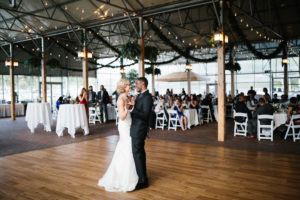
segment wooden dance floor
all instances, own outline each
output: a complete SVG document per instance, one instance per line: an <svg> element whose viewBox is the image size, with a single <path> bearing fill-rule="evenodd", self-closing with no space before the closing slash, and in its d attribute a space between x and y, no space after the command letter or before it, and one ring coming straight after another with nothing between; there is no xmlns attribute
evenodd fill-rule
<svg viewBox="0 0 300 200"><path fill-rule="evenodd" d="M0 158L0 199L11 200L21 199L28 200L32 199L59 200L67 199L72 200L80 199L87 200L113 199L117 200L124 199L155 199L159 200L166 199L178 200L187 199L249 199L300 199L300 155L291 155L242 150L236 150L222 147L208 146L199 144L183 143L163 140L149 139L146 143L148 172L150 187L143 190L126 193L110 193L97 186L98 179L103 175L111 160L118 138L117 136L110 136L105 138L101 138L44 149L17 154Z"/></svg>

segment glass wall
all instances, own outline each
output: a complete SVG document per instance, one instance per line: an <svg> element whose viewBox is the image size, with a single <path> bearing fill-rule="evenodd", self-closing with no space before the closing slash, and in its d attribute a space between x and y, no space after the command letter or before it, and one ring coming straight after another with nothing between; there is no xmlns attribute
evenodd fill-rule
<svg viewBox="0 0 300 200"><path fill-rule="evenodd" d="M270 94L277 93L280 97L283 93L283 68L281 64L281 59L263 60L256 60L238 61L241 66L241 70L234 75L235 85L235 90L246 93L252 85L257 92L260 95L264 87L268 89ZM191 82L191 92L194 94L205 94L208 88L210 92L217 94L215 89L217 84L217 63L199 63L195 64L192 64L192 71L207 78L207 81L195 82ZM39 76L31 76L15 75L15 89L18 95L18 101L32 101L40 99L41 85L41 80ZM117 83L121 76L119 67L115 69L109 68L102 68L97 71L97 78L89 78L89 85L93 86L95 92L99 91L99 86L104 85L110 96L116 89ZM47 77L48 83L57 83L61 85L61 90L59 86L55 89L58 95L71 96L73 100L74 98L79 95L83 84L82 77L72 76L67 77ZM288 71L289 96L294 96L299 93L300 95L300 82L299 57L289 58ZM181 93L183 87L187 92L187 82L175 82L171 83L165 82L159 82L155 81L155 89L161 94L165 94L166 88L173 89L173 93ZM0 75L0 100L11 101L10 86L10 75ZM174 63L158 67L161 69L161 76L174 72L185 71L185 64ZM231 85L231 73L226 70L226 93L230 95ZM146 75L149 81L149 90L152 91L152 79L151 75ZM126 68L125 69L125 73L132 69L138 69L137 64ZM103 59L100 61L104 64L109 62L115 58L110 59ZM117 61L112 65L120 65ZM123 64L132 63L128 61ZM47 95L51 95L49 90ZM159 75L154 78L157 79Z"/></svg>

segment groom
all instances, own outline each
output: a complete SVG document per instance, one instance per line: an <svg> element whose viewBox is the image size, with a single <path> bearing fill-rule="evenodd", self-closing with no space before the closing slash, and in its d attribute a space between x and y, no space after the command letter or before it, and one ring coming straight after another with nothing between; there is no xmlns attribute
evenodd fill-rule
<svg viewBox="0 0 300 200"><path fill-rule="evenodd" d="M147 79L143 77L139 77L136 81L136 91L140 94L136 98L134 105L131 112L132 122L130 130L130 134L132 139L132 150L136 168L137 173L139 178L138 183L135 189L136 190L142 189L148 187L148 181L146 173L146 156L144 147L147 134L149 126L149 120L151 113L153 102L151 95L147 89L148 83Z"/></svg>

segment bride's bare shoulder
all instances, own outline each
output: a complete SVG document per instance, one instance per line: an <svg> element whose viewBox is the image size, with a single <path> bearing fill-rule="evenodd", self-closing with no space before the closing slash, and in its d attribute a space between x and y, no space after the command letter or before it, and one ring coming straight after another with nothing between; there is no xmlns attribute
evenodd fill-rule
<svg viewBox="0 0 300 200"><path fill-rule="evenodd" d="M117 104L122 104L123 105L125 103L126 99L127 98L125 94L122 94L118 97Z"/></svg>

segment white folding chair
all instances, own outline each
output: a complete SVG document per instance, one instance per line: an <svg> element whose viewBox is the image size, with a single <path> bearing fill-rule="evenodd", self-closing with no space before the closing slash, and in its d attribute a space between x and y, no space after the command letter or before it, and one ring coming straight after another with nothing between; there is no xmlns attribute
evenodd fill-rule
<svg viewBox="0 0 300 200"><path fill-rule="evenodd" d="M286 140L288 136L293 136L293 141L295 142L296 140L300 140L300 125L296 125L294 124L294 120L300 119L300 115L299 114L297 115L292 115L291 119L290 120L290 124L289 122L288 128L286 132L285 137L284 139ZM295 129L299 129L299 131L296 137ZM292 129L292 133L289 133L290 129Z"/></svg>
<svg viewBox="0 0 300 200"><path fill-rule="evenodd" d="M198 110L198 115L199 125L202 125L203 123L203 115L202 110L200 107Z"/></svg>
<svg viewBox="0 0 300 200"><path fill-rule="evenodd" d="M176 110L169 110L167 111L169 116L168 125L168 130L172 129L176 131L177 129L177 127L181 127L180 122L180 120L178 114Z"/></svg>
<svg viewBox="0 0 300 200"><path fill-rule="evenodd" d="M271 139L269 140L273 141L273 135L274 119L273 115L258 115L257 118L257 137L259 141L262 139ZM261 124L261 120L264 120L262 119L271 120L270 124L264 125L265 124Z"/></svg>
<svg viewBox="0 0 300 200"><path fill-rule="evenodd" d="M95 115L96 113L95 122L99 121L97 122L101 123L101 115L100 108L98 107L96 108L95 109Z"/></svg>
<svg viewBox="0 0 300 200"><path fill-rule="evenodd" d="M210 108L208 105L201 105L201 107L203 115L203 122L209 123L211 121L212 123L213 119L212 121L212 116ZM203 113L206 113L202 110L207 110L207 113L205 114Z"/></svg>
<svg viewBox="0 0 300 200"><path fill-rule="evenodd" d="M116 119L116 125L118 125L119 119L118 109L116 108L115 107Z"/></svg>
<svg viewBox="0 0 300 200"><path fill-rule="evenodd" d="M158 128L162 128L160 129L164 130L164 126L168 125L167 124L167 118L165 114L164 110L160 110L162 111L156 112L156 120L155 127L156 129Z"/></svg>
<svg viewBox="0 0 300 200"><path fill-rule="evenodd" d="M247 113L238 113L234 112L234 137L235 136L239 135L240 136L247 136L247 129L248 117ZM245 119L245 121L243 122L237 122L235 119L237 117L241 117Z"/></svg>
<svg viewBox="0 0 300 200"><path fill-rule="evenodd" d="M90 107L89 110L89 123L91 123L95 124L96 122L96 111L95 107Z"/></svg>

